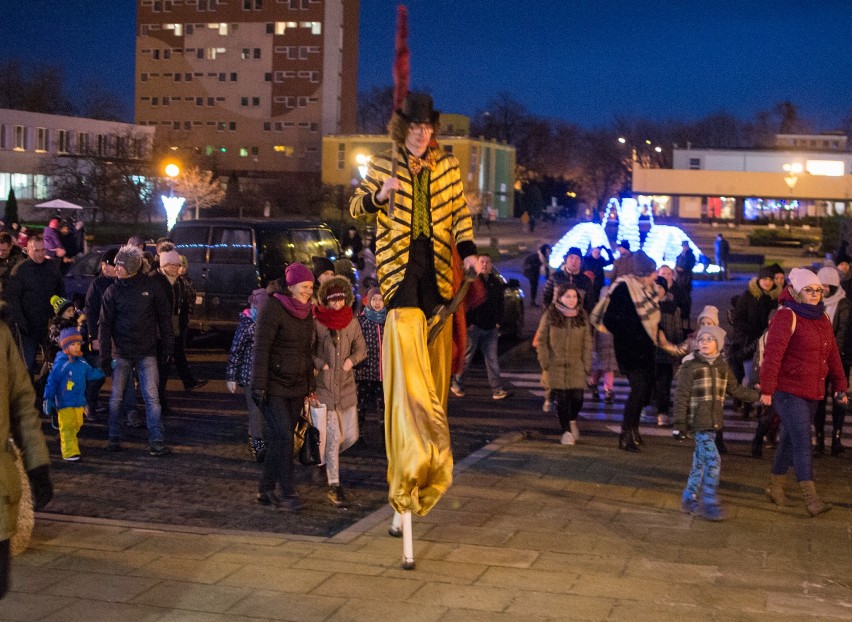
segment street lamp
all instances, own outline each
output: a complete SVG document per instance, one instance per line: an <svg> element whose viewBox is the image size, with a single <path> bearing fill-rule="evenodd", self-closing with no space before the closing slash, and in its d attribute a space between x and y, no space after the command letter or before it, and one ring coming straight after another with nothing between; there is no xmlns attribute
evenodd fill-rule
<svg viewBox="0 0 852 622"><path fill-rule="evenodd" d="M165 208L167 219L167 229L171 230L176 223L181 210L186 199L182 197L175 197L173 191L173 186L174 180L180 173L180 167L174 163L169 163L165 166L164 171L168 178L169 192L169 196L161 195L161 199Z"/></svg>
<svg viewBox="0 0 852 622"><path fill-rule="evenodd" d="M803 172L803 166L799 163L788 163L783 165L783 170L788 173L784 178L785 181L792 193L798 182L799 175Z"/></svg>

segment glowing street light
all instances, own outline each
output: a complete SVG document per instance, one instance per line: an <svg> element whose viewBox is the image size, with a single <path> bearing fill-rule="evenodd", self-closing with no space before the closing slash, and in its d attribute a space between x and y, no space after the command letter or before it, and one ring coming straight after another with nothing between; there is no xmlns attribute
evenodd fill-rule
<svg viewBox="0 0 852 622"><path fill-rule="evenodd" d="M355 161L360 175L362 179L365 178L368 170L368 165L370 160L370 156L364 153L359 152L355 156Z"/></svg>
<svg viewBox="0 0 852 622"><path fill-rule="evenodd" d="M175 226L181 210L185 202L185 198L181 197L175 197L173 193L173 186L174 180L180 173L180 167L174 163L170 163L165 166L164 170L169 179L169 196L161 195L161 199L165 208L167 219L167 229L170 230Z"/></svg>
<svg viewBox="0 0 852 622"><path fill-rule="evenodd" d="M804 170L801 163L789 163L783 165L783 169L787 174L784 178L785 182L791 190L791 195L798 182L799 176Z"/></svg>

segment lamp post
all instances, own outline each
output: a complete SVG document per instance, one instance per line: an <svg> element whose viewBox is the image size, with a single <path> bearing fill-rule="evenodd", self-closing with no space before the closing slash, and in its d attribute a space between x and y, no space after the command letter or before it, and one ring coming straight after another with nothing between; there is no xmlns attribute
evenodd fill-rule
<svg viewBox="0 0 852 622"><path fill-rule="evenodd" d="M174 179L180 174L180 167L174 163L168 163L163 170L168 178L169 192L169 196L161 195L161 199L165 208L167 220L167 229L171 230L176 223L181 210L186 200L182 197L175 197L173 190Z"/></svg>

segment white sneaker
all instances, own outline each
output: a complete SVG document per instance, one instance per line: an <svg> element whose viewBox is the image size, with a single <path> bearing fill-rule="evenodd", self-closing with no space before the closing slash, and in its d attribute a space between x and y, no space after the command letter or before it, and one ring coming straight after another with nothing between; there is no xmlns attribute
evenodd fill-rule
<svg viewBox="0 0 852 622"><path fill-rule="evenodd" d="M573 438L576 441L580 439L580 434L578 425L576 421L570 421L569 426L570 424L570 431Z"/></svg>
<svg viewBox="0 0 852 622"><path fill-rule="evenodd" d="M657 427L672 427L672 418L667 415L661 414L657 416Z"/></svg>
<svg viewBox="0 0 852 622"><path fill-rule="evenodd" d="M549 400L545 399L542 406L542 411L546 413L551 412L552 404L553 403Z"/></svg>
<svg viewBox="0 0 852 622"><path fill-rule="evenodd" d="M562 434L560 441L561 445L575 445L575 439L570 431L567 431Z"/></svg>

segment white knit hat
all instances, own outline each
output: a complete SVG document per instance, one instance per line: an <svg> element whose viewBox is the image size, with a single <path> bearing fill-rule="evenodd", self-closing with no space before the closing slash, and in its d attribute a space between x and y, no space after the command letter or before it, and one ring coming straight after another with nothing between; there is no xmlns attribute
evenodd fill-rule
<svg viewBox="0 0 852 622"><path fill-rule="evenodd" d="M712 305L706 305L702 310L697 319L700 324L702 318L708 318L712 321L714 326L719 326L719 313L718 308Z"/></svg>
<svg viewBox="0 0 852 622"><path fill-rule="evenodd" d="M814 286L818 288L821 286L820 279L813 271L803 268L794 268L789 275L789 280L795 292L797 293L807 286Z"/></svg>
<svg viewBox="0 0 852 622"><path fill-rule="evenodd" d="M840 286L840 276L838 270L832 266L823 266L817 273L820 283L826 286Z"/></svg>
<svg viewBox="0 0 852 622"><path fill-rule="evenodd" d="M159 262L160 266L173 265L181 265L180 255L177 251L173 250L168 251L164 252L159 255Z"/></svg>

